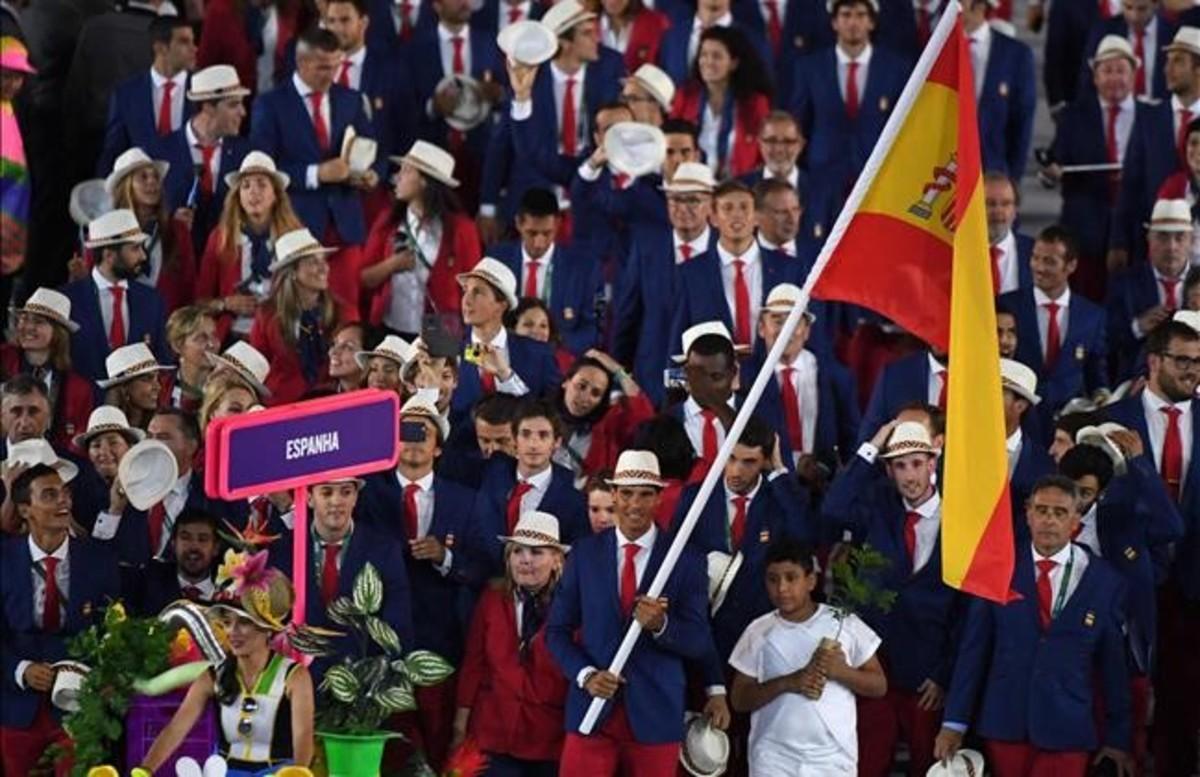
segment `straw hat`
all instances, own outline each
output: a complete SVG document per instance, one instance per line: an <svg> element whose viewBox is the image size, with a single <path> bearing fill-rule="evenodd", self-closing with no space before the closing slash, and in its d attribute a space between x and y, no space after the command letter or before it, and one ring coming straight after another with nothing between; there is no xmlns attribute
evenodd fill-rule
<svg viewBox="0 0 1200 777"><path fill-rule="evenodd" d="M402 407L400 413L402 421L405 416L427 419L434 423L441 437L441 441L445 442L448 438L450 430L449 422L438 410L436 406L436 390L429 390L429 394L424 390L420 390L409 398Z"/></svg>
<svg viewBox="0 0 1200 777"><path fill-rule="evenodd" d="M422 140L416 140L405 156L391 157L391 161L397 164L410 164L419 169L422 173L443 183L452 188L457 188L461 183L453 177L455 166L454 156L436 145Z"/></svg>
<svg viewBox="0 0 1200 777"><path fill-rule="evenodd" d="M710 551L707 555L708 593L711 613L715 614L722 605L742 565L744 558L743 554L739 552L732 556L721 551Z"/></svg>
<svg viewBox="0 0 1200 777"><path fill-rule="evenodd" d="M666 137L659 128L641 122L627 121L614 124L607 130L603 139L603 144L610 165L619 172L634 178L660 170L666 157Z"/></svg>
<svg viewBox="0 0 1200 777"><path fill-rule="evenodd" d="M435 85L435 94L453 85L456 90L456 99L451 112L442 117L451 128L464 132L468 132L486 121L492 110L492 104L485 96L481 82L470 76L462 74L447 74Z"/></svg>
<svg viewBox="0 0 1200 777"><path fill-rule="evenodd" d="M681 334L682 347L682 353L671 356L674 362L679 363L686 362L688 353L696 340L703 336L710 335L716 335L733 343L732 337L723 322L717 321L708 321L692 325Z"/></svg>
<svg viewBox="0 0 1200 777"><path fill-rule="evenodd" d="M630 77L648 92L665 111L671 110L676 89L673 81L668 74L653 64L644 63Z"/></svg>
<svg viewBox="0 0 1200 777"><path fill-rule="evenodd" d="M80 697L84 680L90 671L90 667L76 661L62 660L51 664L56 673L50 696L51 704L68 713L79 711L80 707Z"/></svg>
<svg viewBox="0 0 1200 777"><path fill-rule="evenodd" d="M264 384L270 372L270 363L255 347L244 341L237 341L221 354L208 354L209 361L215 366L226 366L252 387L260 397L268 397L272 394Z"/></svg>
<svg viewBox="0 0 1200 777"><path fill-rule="evenodd" d="M1105 61L1113 59L1125 59L1130 62L1134 69L1138 68L1141 63L1128 40L1124 36L1110 34L1105 36L1100 40L1095 53L1090 62L1092 68Z"/></svg>
<svg viewBox="0 0 1200 777"><path fill-rule="evenodd" d="M177 460L169 448L159 440L149 439L136 444L122 457L118 467L117 478L125 492L131 505L139 510L148 510L167 496L179 477Z"/></svg>
<svg viewBox="0 0 1200 777"><path fill-rule="evenodd" d="M121 434L130 446L135 445L144 439L145 434L142 430L131 427L124 412L118 408L110 405L102 405L95 408L90 414L86 431L75 436L73 440L76 447L82 450L86 450L92 439L105 433L114 432Z"/></svg>
<svg viewBox="0 0 1200 777"><path fill-rule="evenodd" d="M94 220L100 216L114 209L112 199L105 185L105 178L96 178L79 182L73 186L69 198L68 209L73 221L80 227L86 227Z"/></svg>
<svg viewBox="0 0 1200 777"><path fill-rule="evenodd" d="M786 314L790 313L800 299L801 289L793 283L781 283L772 288L769 293L762 312ZM815 314L806 309L803 315L812 323L816 320Z"/></svg>
<svg viewBox="0 0 1200 777"><path fill-rule="evenodd" d="M514 310L518 303L516 291L517 287L516 280L511 270L502 262L491 257L484 257L470 271L457 275L457 281L461 287L467 278L474 277L486 282L502 294L510 310Z"/></svg>
<svg viewBox="0 0 1200 777"><path fill-rule="evenodd" d="M290 176L278 170L274 161L268 154L258 150L250 152L244 157L238 170L225 175L224 179L228 189L236 188L242 176L253 174L263 174L274 178L281 189L286 190L290 183Z"/></svg>
<svg viewBox="0 0 1200 777"><path fill-rule="evenodd" d="M504 544L509 542L528 547L553 547L565 553L570 552L570 546L560 543L559 524L558 520L554 515L536 510L523 513L519 518L511 536L497 536Z"/></svg>
<svg viewBox="0 0 1200 777"><path fill-rule="evenodd" d="M656 454L650 451L630 449L621 453L616 464L613 477L607 480L608 484L618 487L623 486L647 486L661 488L665 487L665 482L661 479L659 464Z"/></svg>
<svg viewBox="0 0 1200 777"><path fill-rule="evenodd" d="M865 0L870 6L875 14L878 15L880 11L878 0ZM832 14L836 0L826 0L826 7L827 13ZM994 4L995 0L988 0L989 4Z"/></svg>
<svg viewBox="0 0 1200 777"><path fill-rule="evenodd" d="M879 455L883 458L893 458L914 453L924 453L936 455L940 452L933 444L928 430L923 424L913 421L907 421L899 424L894 428L883 450Z"/></svg>
<svg viewBox="0 0 1200 777"><path fill-rule="evenodd" d="M275 259L268 267L268 272L273 274L302 259L311 256L324 256L336 252L337 249L325 247L320 244L307 228L302 227L283 234L278 237L274 243Z"/></svg>
<svg viewBox="0 0 1200 777"><path fill-rule="evenodd" d="M108 379L97 380L97 384L104 390L139 377L162 371L170 371L172 367L158 364L154 355L146 344L139 342L120 347L110 353L106 358L105 363Z"/></svg>
<svg viewBox="0 0 1200 777"><path fill-rule="evenodd" d="M133 243L143 243L149 238L142 230L133 212L127 209L116 209L103 214L92 220L88 225L88 235L84 246L89 249Z"/></svg>
<svg viewBox="0 0 1200 777"><path fill-rule="evenodd" d="M71 308L71 301L67 296L55 290L39 286L27 300L23 307L10 306L10 311L15 314L28 313L44 317L74 333L79 331L80 326L70 318Z"/></svg>
<svg viewBox="0 0 1200 777"><path fill-rule="evenodd" d="M1200 28L1189 26L1183 26L1178 29L1171 43L1163 47L1163 53L1177 50L1186 52L1198 57L1200 57Z"/></svg>
<svg viewBox="0 0 1200 777"><path fill-rule="evenodd" d="M261 551L253 555L227 550L222 563L218 568L217 582L220 589L218 601L208 609L217 614L228 612L248 620L261 628L277 633L286 630L294 599L294 593L291 582L278 570L267 566L268 551Z"/></svg>
<svg viewBox="0 0 1200 777"><path fill-rule="evenodd" d="M1113 422L1108 422L1093 426L1086 426L1079 429L1076 433L1075 442L1079 445L1090 445L1099 448L1107 454L1112 462L1115 474L1124 475L1127 471L1127 463L1124 451L1108 436L1115 431L1124 431L1125 427Z"/></svg>
<svg viewBox="0 0 1200 777"><path fill-rule="evenodd" d="M524 20L506 26L497 36L497 45L511 59L517 63L528 66L534 66L542 64L553 58L558 48L557 35L544 24L534 20Z"/></svg>
<svg viewBox="0 0 1200 777"><path fill-rule="evenodd" d="M580 23L597 18L596 14L588 10L576 0L558 0L541 18L540 23L548 29L557 37L561 36Z"/></svg>
<svg viewBox="0 0 1200 777"><path fill-rule="evenodd" d="M43 438L38 437L16 442L9 445L6 459L4 463L6 468L15 465L24 465L28 467L39 465L44 465L56 470L65 484L71 481L78 475L78 467L71 462L64 459L60 459L50 443Z"/></svg>
<svg viewBox="0 0 1200 777"><path fill-rule="evenodd" d="M1155 202L1149 222L1143 224L1148 231L1166 232L1191 232L1193 228L1192 213L1185 199L1160 199Z"/></svg>
<svg viewBox="0 0 1200 777"><path fill-rule="evenodd" d="M365 351L360 351L355 354L355 361L361 369L365 369L370 358L375 357L381 357L395 362L402 368L418 353L415 346L396 335L388 335L373 350Z"/></svg>
<svg viewBox="0 0 1200 777"><path fill-rule="evenodd" d="M236 69L229 65L213 65L197 72L192 75L186 97L191 101L198 102L218 100L234 97L244 97L250 95L250 90L241 85Z"/></svg>
<svg viewBox="0 0 1200 777"><path fill-rule="evenodd" d="M18 38L10 36L0 37L0 69L20 72L31 75L36 74L36 69L30 64L28 50Z"/></svg>
<svg viewBox="0 0 1200 777"><path fill-rule="evenodd" d="M986 774L984 757L980 752L970 749L960 749L950 758L935 762L926 773L926 777L982 777Z"/></svg>
<svg viewBox="0 0 1200 777"><path fill-rule="evenodd" d="M1200 334L1200 311L1182 310L1177 310L1171 320L1182 323L1190 327Z"/></svg>
<svg viewBox="0 0 1200 777"><path fill-rule="evenodd" d="M124 178L136 171L146 167L154 167L157 171L160 181L164 181L170 168L169 162L162 160L152 160L141 147L131 147L115 159L112 171L104 180L105 189L110 197L115 197L115 191Z"/></svg>
<svg viewBox="0 0 1200 777"><path fill-rule="evenodd" d="M1002 388L1008 389L1029 402L1033 405L1038 405L1042 398L1036 393L1038 381L1037 376L1031 368L1020 362L1005 358L1000 358L1000 365Z"/></svg>
<svg viewBox="0 0 1200 777"><path fill-rule="evenodd" d="M682 162L676 169L671 181L662 186L663 191L676 194L691 193L712 194L716 187L716 181L710 168L705 164L694 162Z"/></svg>
<svg viewBox="0 0 1200 777"><path fill-rule="evenodd" d="M730 744L728 736L725 732L712 726L704 716L690 711L685 719L686 729L685 738L680 749L679 761L686 772L697 777L717 777L725 772L730 754Z"/></svg>

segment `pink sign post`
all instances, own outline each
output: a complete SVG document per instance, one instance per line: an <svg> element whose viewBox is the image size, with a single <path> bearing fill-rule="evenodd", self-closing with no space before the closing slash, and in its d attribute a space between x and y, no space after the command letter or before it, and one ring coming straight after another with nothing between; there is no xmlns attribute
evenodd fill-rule
<svg viewBox="0 0 1200 777"><path fill-rule="evenodd" d="M293 489L293 572L295 595L293 620L298 624L305 622L308 552L307 486L394 467L399 455L399 397L394 393L371 388L343 394L220 419L210 423L206 433L206 493L230 501Z"/></svg>

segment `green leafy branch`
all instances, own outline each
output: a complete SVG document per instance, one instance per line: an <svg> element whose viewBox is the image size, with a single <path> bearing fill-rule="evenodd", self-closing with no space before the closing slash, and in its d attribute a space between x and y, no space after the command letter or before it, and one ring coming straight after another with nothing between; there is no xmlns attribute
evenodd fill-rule
<svg viewBox="0 0 1200 777"><path fill-rule="evenodd" d="M852 614L860 615L867 610L890 611L898 594L894 591L880 587L877 582L885 571L891 566L891 560L865 542L862 546L852 546L844 556L831 564L831 572L833 580L833 590L828 603L832 607L839 622L838 638L846 618Z"/></svg>

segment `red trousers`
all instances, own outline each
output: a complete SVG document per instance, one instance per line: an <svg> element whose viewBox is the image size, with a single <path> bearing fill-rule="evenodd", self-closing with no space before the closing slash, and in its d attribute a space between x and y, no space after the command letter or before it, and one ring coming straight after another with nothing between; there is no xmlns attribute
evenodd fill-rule
<svg viewBox="0 0 1200 777"><path fill-rule="evenodd" d="M996 777L1085 777L1089 763L1089 756L1088 752L1068 751L1043 751L1025 742L1008 742L997 740L985 740L985 750L991 772Z"/></svg>
<svg viewBox="0 0 1200 777"><path fill-rule="evenodd" d="M28 728L0 727L0 770L4 775L13 777L31 774L47 749L54 744L69 746L71 741L62 728L50 713L48 697L43 696L34 720ZM71 758L62 758L54 767L55 777L67 777L71 770Z"/></svg>
<svg viewBox="0 0 1200 777"><path fill-rule="evenodd" d="M455 709L456 678L452 677L434 687L414 687L417 704L417 711L397 714L387 721L386 729L401 732L407 738L390 740L385 751L384 764L384 773L403 772L414 751L421 751L428 763L437 773L441 772L449 752Z"/></svg>
<svg viewBox="0 0 1200 777"><path fill-rule="evenodd" d="M622 703L616 703L613 712L599 730L589 736L567 733L560 765L560 775L585 775L592 777L674 777L679 754L680 743L642 744L635 740Z"/></svg>
<svg viewBox="0 0 1200 777"><path fill-rule="evenodd" d="M1172 777L1180 777L1194 774L1199 744L1197 739L1200 728L1200 664L1195 655L1196 636L1200 633L1200 603L1186 600L1173 582L1169 582L1159 589L1159 656L1155 686L1154 740L1152 746L1155 757L1156 774Z"/></svg>
<svg viewBox="0 0 1200 777"><path fill-rule="evenodd" d="M886 696L875 699L859 697L857 701L858 757L858 774L862 777L884 777L890 773L897 742L902 736L909 746L910 758L908 774L912 777L922 777L934 762L933 751L934 741L940 728L942 715L941 710L928 711L918 708L919 695L889 687Z"/></svg>

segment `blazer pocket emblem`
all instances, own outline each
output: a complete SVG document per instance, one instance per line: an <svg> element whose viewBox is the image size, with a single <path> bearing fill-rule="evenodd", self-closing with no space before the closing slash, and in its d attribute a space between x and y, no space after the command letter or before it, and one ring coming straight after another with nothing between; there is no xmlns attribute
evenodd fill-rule
<svg viewBox="0 0 1200 777"><path fill-rule="evenodd" d="M770 530L761 530L759 537L759 542L762 544L768 544L770 541Z"/></svg>
<svg viewBox="0 0 1200 777"><path fill-rule="evenodd" d="M575 319L575 311L570 307L566 307L563 311L563 318L568 321Z"/></svg>
<svg viewBox="0 0 1200 777"><path fill-rule="evenodd" d="M879 108L880 112L886 112L889 110L890 104L889 100L887 96L881 96L879 100Z"/></svg>
<svg viewBox="0 0 1200 777"><path fill-rule="evenodd" d="M452 549L455 543L455 537L453 533L448 533L445 537L444 546L448 549Z"/></svg>
<svg viewBox="0 0 1200 777"><path fill-rule="evenodd" d="M798 49L803 49L806 42L804 36L800 35L796 35L793 40L793 45Z"/></svg>
<svg viewBox="0 0 1200 777"><path fill-rule="evenodd" d="M1009 87L1007 83L1002 81L998 86L998 93L1001 98L1007 98L1009 91Z"/></svg>
<svg viewBox="0 0 1200 777"><path fill-rule="evenodd" d="M1078 361L1084 361L1086 357L1086 348L1082 345L1078 345L1075 350L1075 359Z"/></svg>
<svg viewBox="0 0 1200 777"><path fill-rule="evenodd" d="M1095 626L1095 616L1094 612L1089 610L1085 614L1083 621L1084 626L1091 628Z"/></svg>
<svg viewBox="0 0 1200 777"><path fill-rule="evenodd" d="M1131 561L1135 560L1138 556L1138 552L1131 546L1129 546L1124 549L1123 554L1127 559Z"/></svg>
<svg viewBox="0 0 1200 777"><path fill-rule="evenodd" d="M376 97L374 101L374 107L377 112L383 109L383 101L381 97Z"/></svg>

